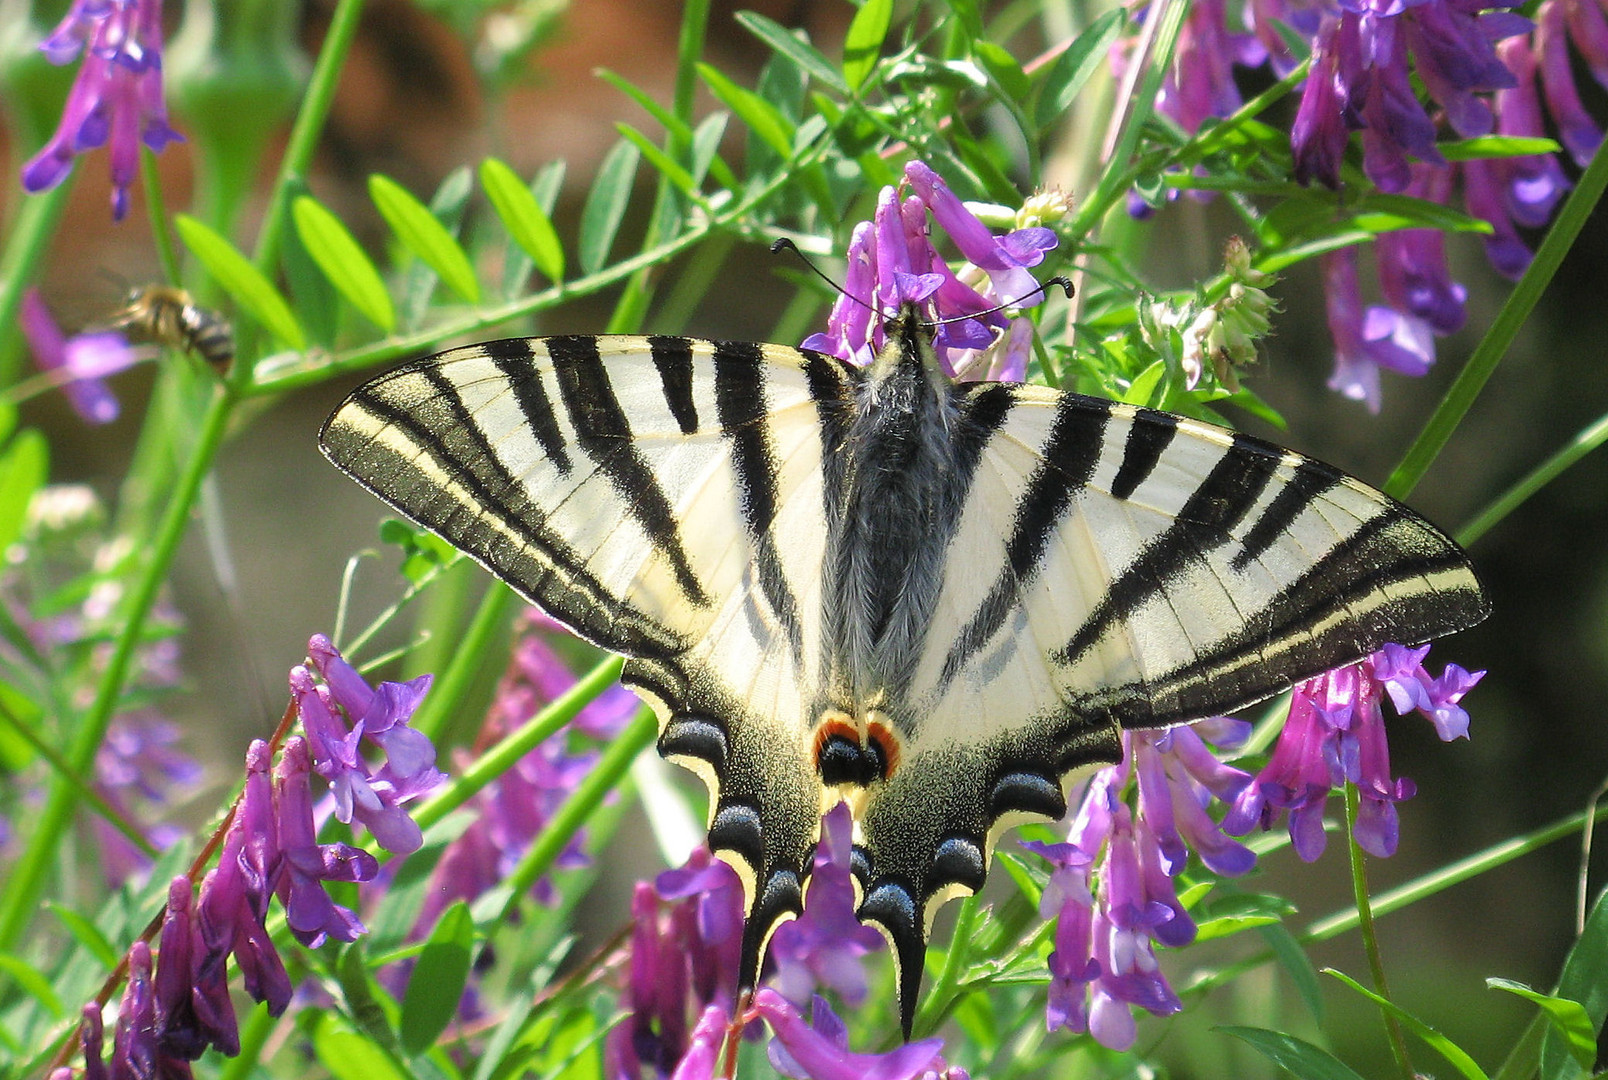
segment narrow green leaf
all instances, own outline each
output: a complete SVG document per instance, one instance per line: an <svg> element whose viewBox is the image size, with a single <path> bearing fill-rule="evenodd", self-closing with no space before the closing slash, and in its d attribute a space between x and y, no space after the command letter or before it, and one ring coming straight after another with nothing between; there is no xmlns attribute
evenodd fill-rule
<svg viewBox="0 0 1608 1080"><path fill-rule="evenodd" d="M64 1007L46 976L20 958L9 953L0 953L0 974L4 974L18 987L35 999L56 1018L64 1017Z"/></svg>
<svg viewBox="0 0 1608 1080"><path fill-rule="evenodd" d="M729 114L723 110L718 110L706 117L695 130L692 143L692 163L691 172L696 184L701 186L705 175L712 175L716 181L729 191L736 191L740 185L735 175L719 154L719 147L723 138Z"/></svg>
<svg viewBox="0 0 1608 1080"><path fill-rule="evenodd" d="M25 523L28 506L33 494L48 480L48 442L38 430L28 429L18 434L0 456L0 551L4 550L20 537Z"/></svg>
<svg viewBox="0 0 1608 1080"><path fill-rule="evenodd" d="M1436 148L1448 161L1455 161L1555 153L1561 152L1561 147L1555 140L1539 137L1529 137L1489 135L1439 143Z"/></svg>
<svg viewBox="0 0 1608 1080"><path fill-rule="evenodd" d="M809 76L841 93L848 93L848 87L840 73L819 51L792 31L761 14L751 11L740 11L735 16L735 20L778 53L787 57Z"/></svg>
<svg viewBox="0 0 1608 1080"><path fill-rule="evenodd" d="M0 441L9 436L15 430L18 414L17 406L10 402L0 402Z"/></svg>
<svg viewBox="0 0 1608 1080"><path fill-rule="evenodd" d="M685 121L677 117L660 103L649 93L618 74L608 69L598 69L596 75L628 96L661 124L672 138L682 143L691 143L692 130Z"/></svg>
<svg viewBox="0 0 1608 1080"><path fill-rule="evenodd" d="M402 1048L411 1055L422 1053L433 1045L457 1012L471 967L474 927L467 904L460 899L445 911L427 940L411 975L404 995L399 1026Z"/></svg>
<svg viewBox="0 0 1608 1080"><path fill-rule="evenodd" d="M1321 1026L1324 1019L1323 999L1317 972L1305 950L1284 925L1281 923L1260 928L1260 934L1271 947L1279 964L1290 977L1312 1018Z"/></svg>
<svg viewBox="0 0 1608 1080"><path fill-rule="evenodd" d="M88 951L109 971L116 968L122 957L92 920L69 908L54 902L47 902L46 906L76 940Z"/></svg>
<svg viewBox="0 0 1608 1080"><path fill-rule="evenodd" d="M1444 205L1409 196L1371 192L1355 201L1350 225L1375 233L1418 227L1431 228L1441 231L1489 234L1494 230L1490 223Z"/></svg>
<svg viewBox="0 0 1608 1080"><path fill-rule="evenodd" d="M1019 61L1006 49L988 40L977 40L973 46L973 54L981 65L1013 102L1024 103L1030 92L1031 84Z"/></svg>
<svg viewBox="0 0 1608 1080"><path fill-rule="evenodd" d="M369 177L369 193L381 215L404 246L439 275L442 281L469 304L479 304L480 290L468 256L452 234L425 205L398 183L380 173Z"/></svg>
<svg viewBox="0 0 1608 1080"><path fill-rule="evenodd" d="M697 186L691 174L682 166L673 160L644 134L624 122L616 122L616 129L625 138L635 145L652 166L660 172L682 193L693 198L697 198Z"/></svg>
<svg viewBox="0 0 1608 1080"><path fill-rule="evenodd" d="M554 284L562 283L565 271L565 259L562 245L549 217L530 190L509 165L496 158L487 158L481 164L479 172L481 183L495 211L517 245L530 256L536 268Z"/></svg>
<svg viewBox="0 0 1608 1080"><path fill-rule="evenodd" d="M240 306L277 339L295 349L304 349L306 340L301 328L282 296L262 273L223 236L198 220L185 214L175 216L175 225L184 244L206 269L208 273Z"/></svg>
<svg viewBox="0 0 1608 1080"><path fill-rule="evenodd" d="M333 346L338 332L342 301L338 293L329 287L327 280L302 242L288 214L280 222L280 262L286 296L294 311L296 318L312 344L328 348ZM286 204L308 191L305 183L293 179L287 182Z"/></svg>
<svg viewBox="0 0 1608 1080"><path fill-rule="evenodd" d="M700 63L697 67L700 75L713 94L733 111L759 139L785 160L789 158L793 150L794 127L776 107L755 93L739 86L711 65Z"/></svg>
<svg viewBox="0 0 1608 1080"><path fill-rule="evenodd" d="M1126 9L1114 8L1097 19L1062 52L1045 76L1040 86L1034 113L1035 122L1042 129L1057 121L1070 106L1080 91L1107 56L1109 47L1120 33L1127 17Z"/></svg>
<svg viewBox="0 0 1608 1080"><path fill-rule="evenodd" d="M851 93L857 93L874 69L880 57L881 49L891 25L893 6L892 0L866 0L854 17L846 34L844 48L843 77Z"/></svg>
<svg viewBox="0 0 1608 1080"><path fill-rule="evenodd" d="M1499 978L1489 978L1485 981L1488 987L1507 991L1537 1004L1550 1021L1553 1028L1564 1040L1573 1058L1584 1070L1591 1071L1596 1055L1596 1029L1585 1009L1579 1002L1538 992L1521 983Z"/></svg>
<svg viewBox="0 0 1608 1080"><path fill-rule="evenodd" d="M607 265L610 251L629 202L640 155L636 145L623 140L610 149L603 161L583 207L578 244L578 257L583 272L587 274L597 273Z"/></svg>
<svg viewBox="0 0 1608 1080"><path fill-rule="evenodd" d="M1599 896L1587 918L1585 928L1565 959L1555 996L1580 1002L1593 1025L1601 1025L1608 1014L1608 890ZM1579 1072L1573 1061L1572 1050L1565 1039L1549 1026L1542 1042L1540 1075L1543 1080L1572 1080Z"/></svg>
<svg viewBox="0 0 1608 1080"><path fill-rule="evenodd" d="M388 334L395 328L395 312L384 282L368 256L338 217L310 196L302 195L292 202L292 216L298 235L319 268L345 299L371 322Z"/></svg>
<svg viewBox="0 0 1608 1080"><path fill-rule="evenodd" d="M343 994L348 1013L368 1039L384 1049L393 1050L397 1047L396 1035L376 995L376 987L368 967L364 949L361 942L343 947L337 962L337 978Z"/></svg>
<svg viewBox="0 0 1608 1080"><path fill-rule="evenodd" d="M333 1012L324 1012L318 1021L313 1033L313 1050L318 1059L336 1080L409 1080L390 1057L376 1044L351 1028Z"/></svg>
<svg viewBox="0 0 1608 1080"><path fill-rule="evenodd" d="M1437 1052L1468 1080L1490 1080L1470 1055L1440 1032L1393 1002L1375 993L1336 969L1324 968L1323 973L1332 976L1394 1017Z"/></svg>
<svg viewBox="0 0 1608 1080"><path fill-rule="evenodd" d="M1267 1029L1238 1026L1220 1026L1213 1029L1239 1039L1251 1046L1280 1068L1303 1080L1362 1080L1361 1076L1324 1049L1291 1035Z"/></svg>

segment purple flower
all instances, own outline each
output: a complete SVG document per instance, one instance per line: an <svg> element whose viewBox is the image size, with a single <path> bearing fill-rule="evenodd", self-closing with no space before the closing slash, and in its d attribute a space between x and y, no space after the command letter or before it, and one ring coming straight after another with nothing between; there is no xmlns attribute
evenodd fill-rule
<svg viewBox="0 0 1608 1080"><path fill-rule="evenodd" d="M1292 126L1291 135L1295 179L1303 185L1316 180L1332 188L1338 188L1340 166L1351 130L1355 125L1349 87L1338 67L1342 53L1355 54L1355 16L1347 13L1325 19L1314 45L1311 66ZM1350 44L1350 50L1343 49L1342 44Z"/></svg>
<svg viewBox="0 0 1608 1080"><path fill-rule="evenodd" d="M1376 243L1380 287L1385 300L1395 312L1424 321L1435 335L1448 335L1461 328L1466 319L1465 302L1468 290L1451 279L1445 252L1445 234L1435 229L1402 229L1381 234ZM1450 169L1419 164L1411 167L1406 193L1433 202L1448 202L1452 177Z"/></svg>
<svg viewBox="0 0 1608 1080"><path fill-rule="evenodd" d="M861 957L883 946L885 940L875 929L862 925L855 916L855 893L850 868L853 823L848 804L840 803L822 819L822 842L817 846L802 915L780 926L771 939L767 953L775 964L775 986L787 999L802 1007L819 987L831 988L847 1005L859 1005L866 996L867 984Z"/></svg>
<svg viewBox="0 0 1608 1080"><path fill-rule="evenodd" d="M118 334L107 332L83 334L67 338L57 325L36 289L30 288L24 293L19 314L19 323L41 371L61 376L63 389L73 407L87 423L104 424L116 419L119 409L117 401L103 381L104 377L126 369L136 362L137 354Z"/></svg>
<svg viewBox="0 0 1608 1080"><path fill-rule="evenodd" d="M1470 160L1462 164L1465 204L1470 214L1491 223L1494 232L1484 238L1487 257L1496 271L1515 281L1524 273L1533 257L1530 249L1519 234L1504 198L1501 162L1492 160Z"/></svg>
<svg viewBox="0 0 1608 1080"><path fill-rule="evenodd" d="M1538 9L1535 51L1539 60L1539 70L1547 108L1557 125L1560 139L1578 165L1583 169L1588 165L1603 137L1602 131L1583 106L1575 84L1568 47L1569 36L1565 13L1566 5L1560 0L1545 0ZM1597 7L1591 0L1577 0L1568 7ZM1602 16L1599 9L1595 14L1600 22Z"/></svg>
<svg viewBox="0 0 1608 1080"><path fill-rule="evenodd" d="M725 1018L735 1010L743 920L742 886L734 871L700 847L684 867L660 873L654 884L639 883L632 898L633 929L625 1003L630 1017L611 1032L604 1051L610 1077L637 1077L646 1065L659 1076L669 1076L690 1053L701 1063L708 1054L687 1034L696 1017L703 1027L712 1008Z"/></svg>
<svg viewBox="0 0 1608 1080"><path fill-rule="evenodd" d="M1357 255L1354 248L1344 248L1322 256L1329 327L1336 346L1336 366L1328 385L1349 399L1364 401L1371 412L1377 413L1381 405L1379 371L1383 368L1418 377L1428 371L1434 360L1433 332L1427 320L1383 306L1363 307L1357 275Z"/></svg>
<svg viewBox="0 0 1608 1080"><path fill-rule="evenodd" d="M1317 860L1326 844L1322 815L1330 790L1350 781L1362 795L1355 837L1362 849L1382 858L1394 853L1399 835L1395 804L1416 792L1412 780L1391 778L1381 701L1388 694L1399 716L1416 710L1433 721L1443 741L1467 735L1467 716L1458 702L1483 675L1450 664L1439 678L1430 677L1421 665L1429 646L1414 650L1391 644L1362 661L1303 682L1295 688L1288 718L1267 764L1239 796L1223 821L1224 831L1243 836L1255 827L1270 828L1281 812L1289 812L1288 830L1296 852L1306 862Z"/></svg>
<svg viewBox="0 0 1608 1080"><path fill-rule="evenodd" d="M790 1000L769 987L759 989L754 995L753 1012L767 1022L775 1036L769 1048L770 1061L780 1074L798 1080L916 1080L939 1060L941 1039L928 1039L902 1045L884 1054L862 1054L849 1051L846 1027L821 997L814 997L811 1022L807 1023Z"/></svg>
<svg viewBox="0 0 1608 1080"><path fill-rule="evenodd" d="M159 1030L155 995L153 989L152 955L148 943L137 939L128 952L128 981L120 1003L114 1037L110 1073L113 1080L145 1080L150 1077L187 1078L192 1074L187 1061L174 1058L162 1049L157 1038Z"/></svg>
<svg viewBox="0 0 1608 1080"><path fill-rule="evenodd" d="M1015 327L1003 312L992 310L1000 305L1034 306L1043 296L1032 270L1058 242L1053 230L1035 224L997 237L924 162L910 161L904 173L913 195L901 201L898 190L889 186L880 193L873 221L856 225L849 245L845 293L833 306L826 331L808 337L802 345L861 365L870 363L886 344L883 320L906 303L927 304L937 322L934 345L946 374L962 379L997 377L1025 367L1031 328ZM967 263L955 270L940 256L929 238L928 214L953 240Z"/></svg>
<svg viewBox="0 0 1608 1080"><path fill-rule="evenodd" d="M1218 760L1202 740L1202 734L1225 746L1243 739L1247 726L1221 719L1153 732L1124 732L1124 760L1097 773L1089 783L1065 843L1025 842L1023 846L1047 859L1054 869L1039 904L1042 916L1056 919L1055 945L1047 963L1051 972L1046 1027L1091 1033L1102 1045L1119 1050L1129 1048L1137 1035L1131 1005L1165 1016L1183 1007L1159 968L1154 945L1180 947L1193 941L1197 927L1178 897L1172 879L1186 867L1191 847L1216 874L1235 875L1250 870L1255 858L1249 850L1227 837L1206 812L1211 800L1232 800L1250 783L1250 777ZM1130 777L1135 781L1137 812L1123 799Z"/></svg>
<svg viewBox="0 0 1608 1080"><path fill-rule="evenodd" d="M1503 201L1507 214L1521 226L1535 228L1544 226L1570 186L1553 154L1534 154L1501 159L1495 163L1503 180ZM1527 39L1515 37L1503 42L1500 47L1501 57L1516 77L1515 84L1496 95L1497 134L1524 137L1543 136L1545 132L1540 96L1536 84L1536 59Z"/></svg>
<svg viewBox="0 0 1608 1080"><path fill-rule="evenodd" d="M81 1011L80 1044L84 1059L84 1080L110 1080L103 1056L104 1029L100 1005L95 1002L85 1003ZM69 1068L68 1079L72 1075Z"/></svg>
<svg viewBox="0 0 1608 1080"><path fill-rule="evenodd" d="M309 742L315 770L330 783L338 821L361 820L384 848L399 855L419 849L423 833L400 804L434 788L444 777L434 766L435 750L426 737L405 725L428 687L429 675L404 684L385 682L373 689L345 662L321 634L310 640L309 651L328 685L316 684L309 669L299 665L290 672L290 683ZM387 753L386 765L373 773L358 752L359 740L366 736ZM353 720L350 731L342 721L337 707Z"/></svg>
<svg viewBox="0 0 1608 1080"><path fill-rule="evenodd" d="M65 177L76 155L109 143L114 220L121 220L128 211L128 191L136 175L140 142L158 153L170 142L183 140L167 123L161 76L162 24L161 0L75 0L66 17L40 47L53 64L66 65L83 52L83 62L54 135L22 169L23 188L33 194L53 187Z"/></svg>
<svg viewBox="0 0 1608 1080"><path fill-rule="evenodd" d="M282 864L274 888L286 910L287 923L301 944L316 948L327 936L339 941L353 941L366 930L353 912L331 901L322 884L326 881L354 882L371 880L379 870L374 856L343 843L317 844L309 785L310 762L306 741L293 737L286 741L275 774L275 791ZM375 838L385 843L377 829Z"/></svg>
<svg viewBox="0 0 1608 1080"><path fill-rule="evenodd" d="M239 1030L227 985L225 968L221 965L207 966L204 979L199 954L206 947L192 921L193 885L187 876L173 878L164 915L154 985L163 1048L180 1058L196 1061L209 1045L230 1057L239 1054Z"/></svg>
<svg viewBox="0 0 1608 1080"><path fill-rule="evenodd" d="M1225 6L1222 0L1199 0L1190 7L1174 50L1174 61L1157 96L1156 109L1175 120L1187 133L1194 134L1208 117L1225 117L1236 111L1242 103L1233 75L1233 66L1258 67L1267 60L1267 51L1255 35L1228 33Z"/></svg>
<svg viewBox="0 0 1608 1080"><path fill-rule="evenodd" d="M266 1003L271 1016L282 1015L290 1000L293 987L265 926L275 875L280 872L281 850L270 775L270 750L263 740L253 740L246 754L247 776L244 792L221 848L218 864L203 880L194 916L201 949L196 961L196 984L211 987L225 982L229 955L235 955L247 993L255 1000Z"/></svg>

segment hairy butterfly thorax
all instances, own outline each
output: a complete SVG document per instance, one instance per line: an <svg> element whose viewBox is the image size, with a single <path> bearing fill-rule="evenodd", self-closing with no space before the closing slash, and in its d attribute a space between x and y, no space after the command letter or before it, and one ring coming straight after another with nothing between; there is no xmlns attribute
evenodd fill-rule
<svg viewBox="0 0 1608 1080"><path fill-rule="evenodd" d="M1479 622L1487 603L1463 552L1429 522L1337 469L1260 440L1171 414L1021 383L951 383L940 370L918 308L907 304L889 323L885 350L866 369L809 349L674 337L567 336L486 342L412 362L357 389L324 426L320 444L334 463L407 516L440 533L583 638L628 657L622 677L658 714L660 753L697 773L710 788L709 846L742 878L747 905L740 984L753 987L770 933L800 912L823 811L844 799L852 807L859 916L889 937L899 970L902 1024L909 1034L931 920L944 901L982 887L998 835L1017 820L1062 817L1069 774L1120 758L1120 729L1163 726L1231 711L1393 642L1414 644Z"/></svg>

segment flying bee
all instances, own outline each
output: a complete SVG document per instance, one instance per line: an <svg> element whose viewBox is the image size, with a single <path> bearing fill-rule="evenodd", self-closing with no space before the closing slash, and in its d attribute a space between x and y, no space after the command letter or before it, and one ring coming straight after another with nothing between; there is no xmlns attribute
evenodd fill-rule
<svg viewBox="0 0 1608 1080"><path fill-rule="evenodd" d="M180 288L157 284L131 288L122 308L113 315L108 328L126 332L147 342L189 351L218 368L227 368L234 356L234 339L231 325L223 316L196 303L188 292Z"/></svg>

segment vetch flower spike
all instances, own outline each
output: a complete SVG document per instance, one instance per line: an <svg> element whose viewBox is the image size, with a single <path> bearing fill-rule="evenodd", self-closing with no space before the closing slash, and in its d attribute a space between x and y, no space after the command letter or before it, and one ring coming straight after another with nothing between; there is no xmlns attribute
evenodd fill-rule
<svg viewBox="0 0 1608 1080"><path fill-rule="evenodd" d="M64 20L40 47L51 62L62 66L83 53L83 62L53 136L22 169L22 185L29 193L39 193L62 182L77 155L109 143L113 220L122 220L129 208L129 190L137 173L140 144L157 153L182 137L168 125L162 86L162 0L75 0Z"/></svg>

